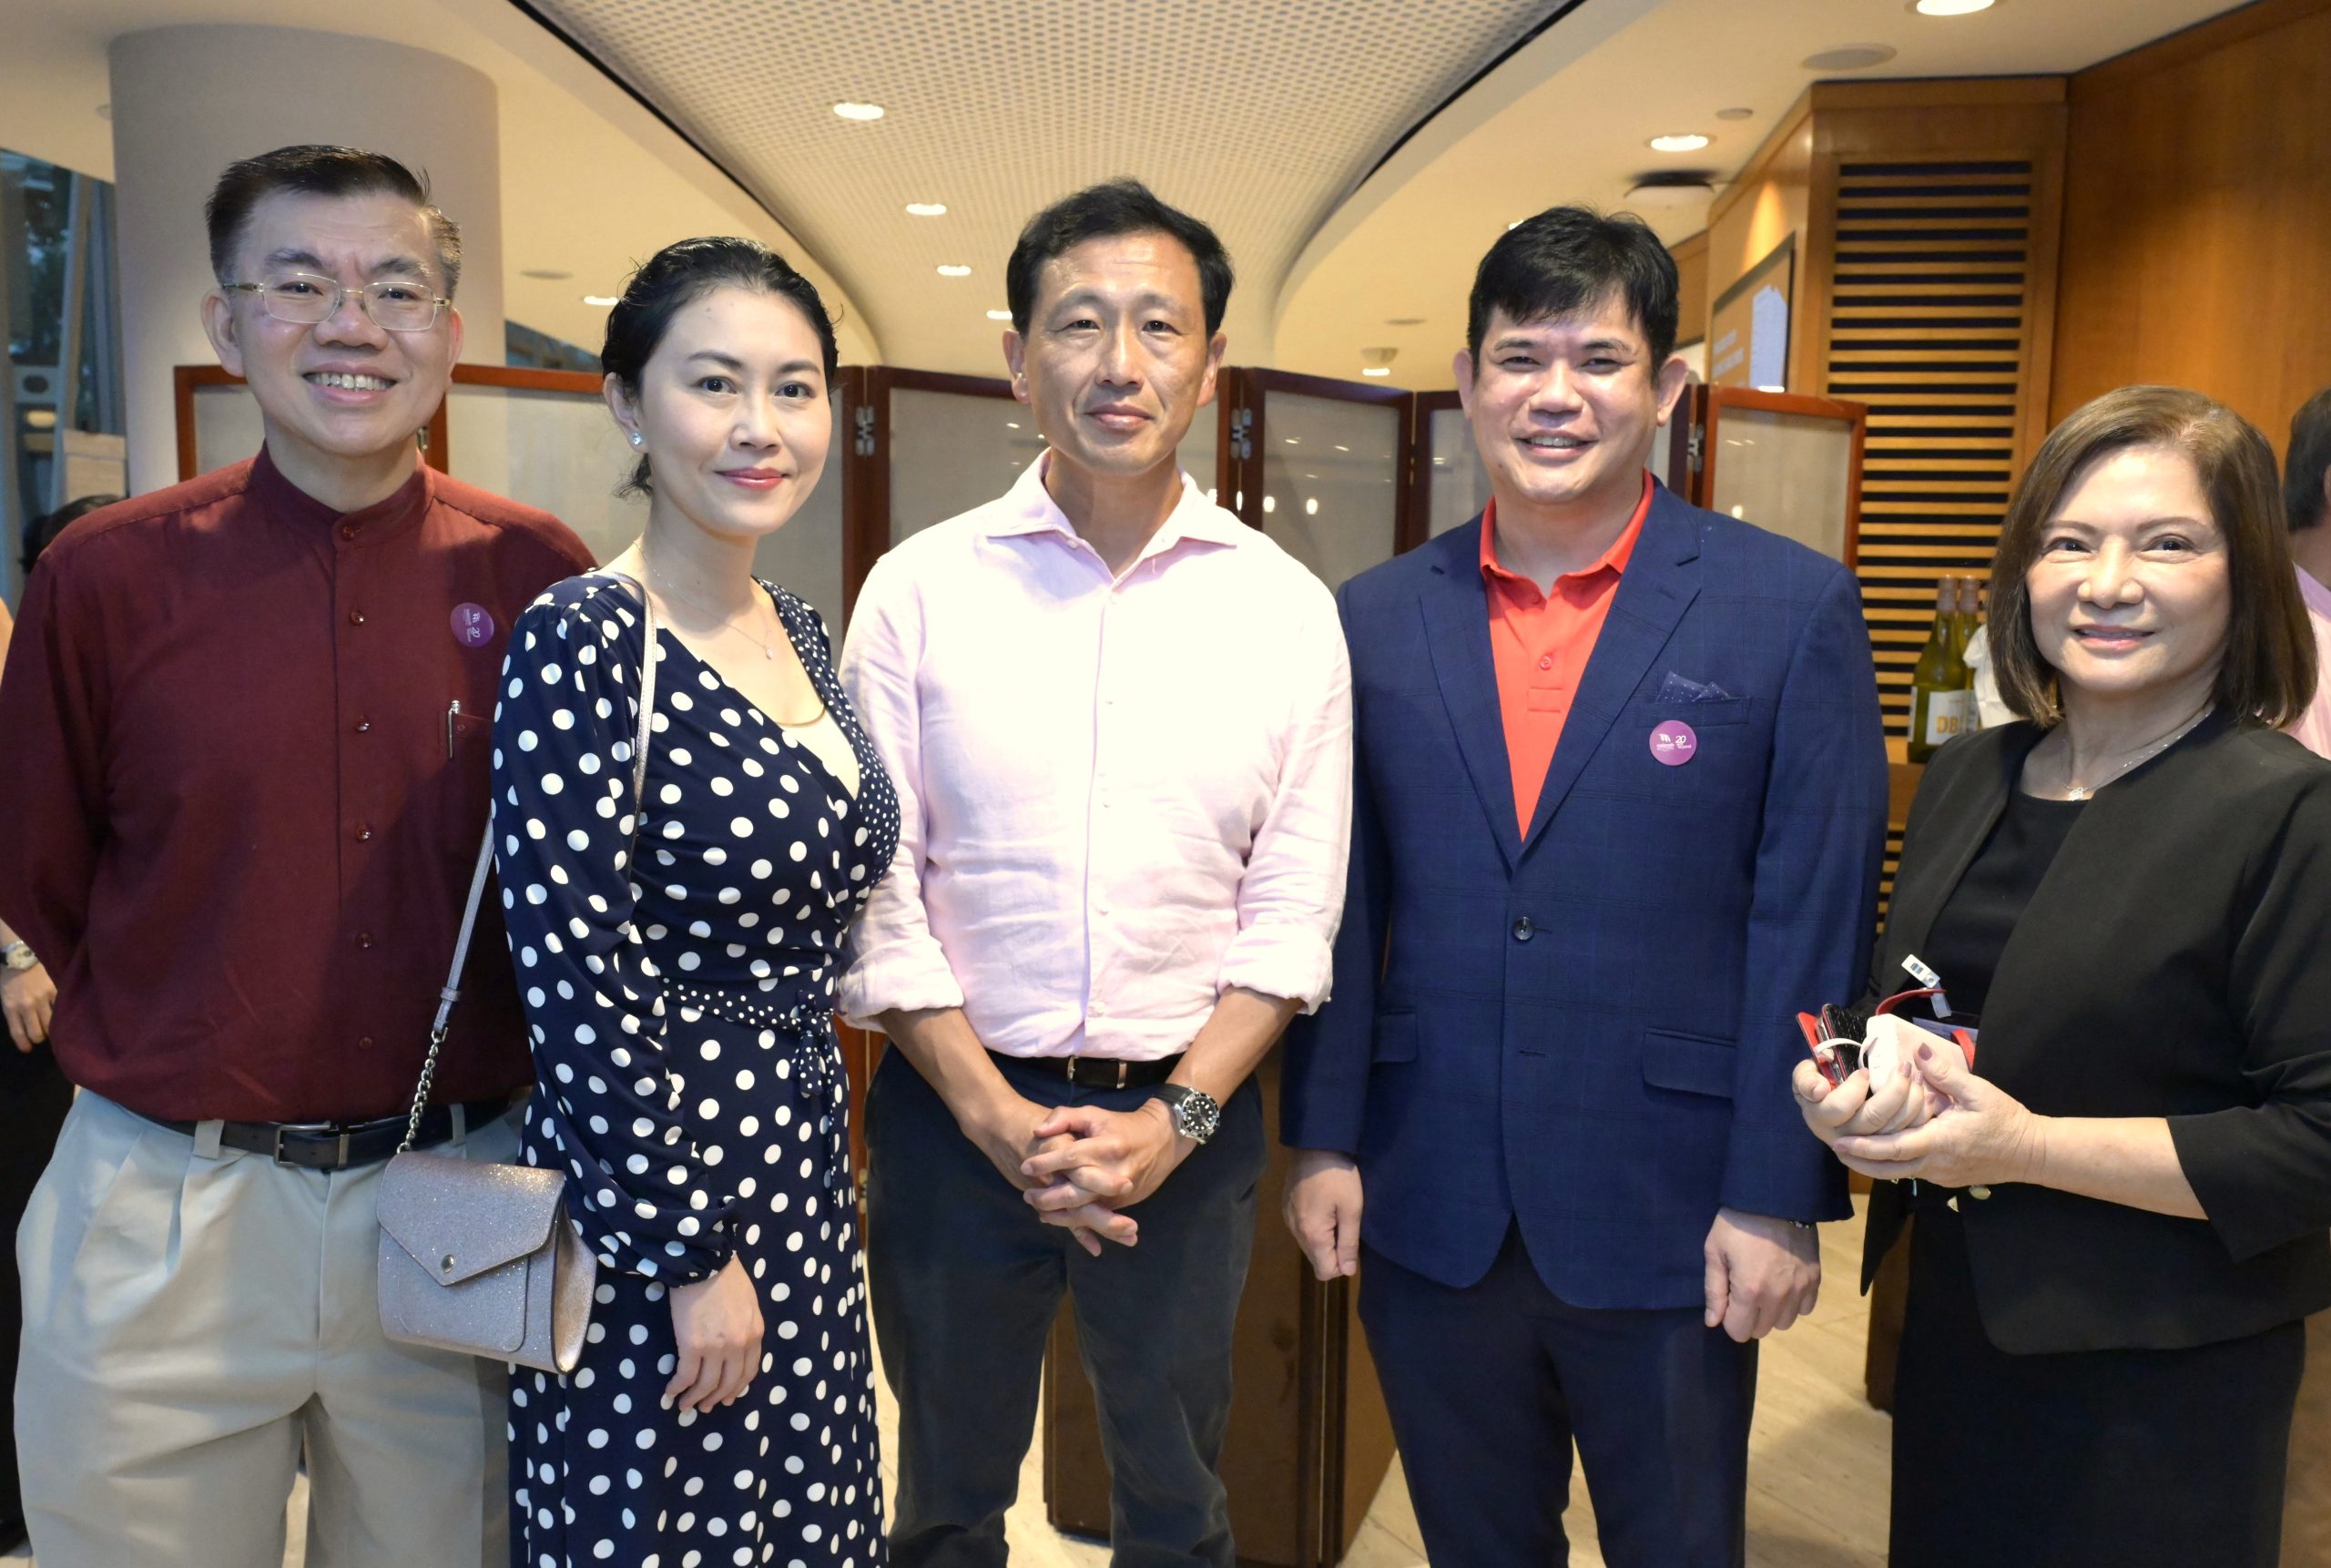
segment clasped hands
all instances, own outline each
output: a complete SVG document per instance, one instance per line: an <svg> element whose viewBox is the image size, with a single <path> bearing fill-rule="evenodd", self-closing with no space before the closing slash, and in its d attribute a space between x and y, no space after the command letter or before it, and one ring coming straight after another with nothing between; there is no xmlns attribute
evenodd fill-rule
<svg viewBox="0 0 2331 1568"><path fill-rule="evenodd" d="M1129 1111L1113 1111L1094 1105L1043 1106L1015 1095L974 1136L992 1164L1019 1188L1042 1222L1068 1228L1086 1252L1098 1257L1104 1239L1130 1247L1138 1242L1138 1222L1123 1211L1150 1196L1196 1145L1176 1131L1166 1103L1152 1099Z"/></svg>
<svg viewBox="0 0 2331 1568"><path fill-rule="evenodd" d="M1810 1059L1797 1064L1792 1084L1804 1122L1849 1168L1878 1179L1921 1179L1960 1187L2027 1181L2045 1156L2045 1120L1974 1071L1953 1043L1890 1013L1872 1018L1861 1065L1839 1085L1831 1086Z"/></svg>

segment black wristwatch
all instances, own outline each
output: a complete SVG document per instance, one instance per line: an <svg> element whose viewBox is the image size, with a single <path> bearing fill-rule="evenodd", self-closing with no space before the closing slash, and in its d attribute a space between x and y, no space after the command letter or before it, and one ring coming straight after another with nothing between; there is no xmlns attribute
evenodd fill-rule
<svg viewBox="0 0 2331 1568"><path fill-rule="evenodd" d="M1166 1104L1176 1132L1200 1145L1206 1143L1220 1126L1220 1105L1212 1096L1200 1090L1183 1084L1166 1083L1157 1086L1154 1096Z"/></svg>

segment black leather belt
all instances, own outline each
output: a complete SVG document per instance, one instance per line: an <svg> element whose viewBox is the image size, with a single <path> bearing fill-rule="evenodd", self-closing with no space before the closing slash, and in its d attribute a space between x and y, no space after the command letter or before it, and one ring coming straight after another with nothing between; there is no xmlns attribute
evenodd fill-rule
<svg viewBox="0 0 2331 1568"><path fill-rule="evenodd" d="M1182 1059L1181 1054L1153 1061L1136 1061L1093 1056L1022 1058L992 1050L989 1054L1003 1068L1029 1071L1046 1077L1060 1078L1077 1087L1104 1089L1154 1085L1166 1082Z"/></svg>
<svg viewBox="0 0 2331 1568"><path fill-rule="evenodd" d="M375 1164L393 1156L404 1138L408 1115L351 1123L287 1123L228 1121L221 1124L220 1145L269 1156L282 1166L321 1171L337 1171ZM413 1146L425 1147L445 1143L454 1135L451 1105L430 1106L422 1117ZM462 1103L465 1128L475 1129L503 1116L518 1102L511 1096L504 1096ZM162 1125L189 1136L197 1135L199 1123L151 1118Z"/></svg>

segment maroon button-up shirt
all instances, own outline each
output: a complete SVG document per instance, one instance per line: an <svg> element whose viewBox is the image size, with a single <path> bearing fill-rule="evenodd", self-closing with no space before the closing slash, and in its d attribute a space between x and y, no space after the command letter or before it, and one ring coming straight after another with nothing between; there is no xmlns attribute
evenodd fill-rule
<svg viewBox="0 0 2331 1568"><path fill-rule="evenodd" d="M291 486L263 453L255 460L102 510L75 524L45 554L30 579L0 688L0 914L35 948L59 986L51 1041L71 1079L143 1115L168 1119L345 1120L394 1115L409 1105L486 818L491 719L508 627L543 588L593 565L585 545L556 519L422 469L391 499L341 515ZM505 942L490 888L432 1101L483 1098L525 1084L532 1067Z"/></svg>

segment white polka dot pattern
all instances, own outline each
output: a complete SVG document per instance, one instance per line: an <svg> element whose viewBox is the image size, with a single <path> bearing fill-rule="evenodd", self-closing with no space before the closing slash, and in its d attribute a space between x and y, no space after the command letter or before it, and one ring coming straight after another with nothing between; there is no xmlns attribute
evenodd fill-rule
<svg viewBox="0 0 2331 1568"><path fill-rule="evenodd" d="M897 831L896 797L834 676L822 623L798 597L769 589L803 665L860 758L858 796L667 632L661 635L644 816L635 830L631 747L644 629L629 588L595 574L553 587L513 627L494 738L497 873L539 1078L525 1117L524 1159L569 1172L568 1203L603 1268L584 1360L565 1378L520 1371L511 1389L513 1564L880 1564L885 1559L863 1280L847 1160L846 1097L829 1016L843 933L889 857ZM765 1333L761 1371L741 1399L706 1415L665 1409L661 1395L676 1360L667 1286L706 1278L735 1255L761 1290Z"/></svg>

